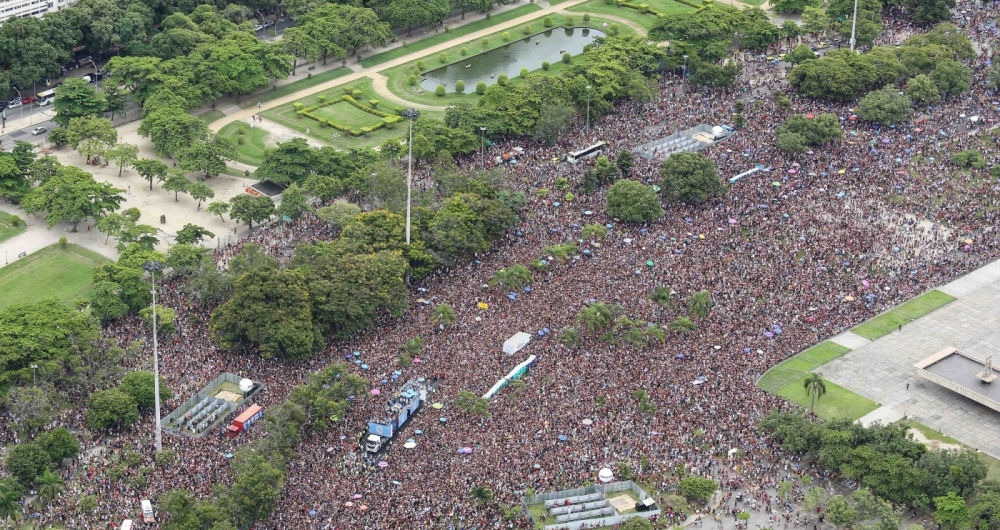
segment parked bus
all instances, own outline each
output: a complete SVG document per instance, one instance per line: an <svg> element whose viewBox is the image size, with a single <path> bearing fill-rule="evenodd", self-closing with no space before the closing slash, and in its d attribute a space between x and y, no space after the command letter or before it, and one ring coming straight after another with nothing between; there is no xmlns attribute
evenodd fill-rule
<svg viewBox="0 0 1000 530"><path fill-rule="evenodd" d="M606 142L600 141L582 150L571 152L566 156L566 161L575 164L582 158L596 156L601 153L606 146Z"/></svg>
<svg viewBox="0 0 1000 530"><path fill-rule="evenodd" d="M43 100L50 97L54 97L55 93L55 89L54 88L41 92L37 93L36 97L38 101L39 100Z"/></svg>

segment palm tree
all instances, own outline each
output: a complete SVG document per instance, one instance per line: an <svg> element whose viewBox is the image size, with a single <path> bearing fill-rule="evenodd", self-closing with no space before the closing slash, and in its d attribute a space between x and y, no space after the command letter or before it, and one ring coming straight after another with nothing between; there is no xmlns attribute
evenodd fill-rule
<svg viewBox="0 0 1000 530"><path fill-rule="evenodd" d="M572 327L567 327L560 332L558 339L559 343L571 349L577 348L580 344L580 337L578 332Z"/></svg>
<svg viewBox="0 0 1000 530"><path fill-rule="evenodd" d="M21 492L13 488L0 489L0 519L2 517L6 528L10 528L10 519L15 519L23 513L23 506L18 502Z"/></svg>
<svg viewBox="0 0 1000 530"><path fill-rule="evenodd" d="M430 317L431 324L447 327L455 322L456 318L453 308L447 304L438 304L432 311Z"/></svg>
<svg viewBox="0 0 1000 530"><path fill-rule="evenodd" d="M689 311L700 318L704 319L709 315L713 306L713 302L710 295L707 291L703 290L693 294L689 301Z"/></svg>
<svg viewBox="0 0 1000 530"><path fill-rule="evenodd" d="M470 494L473 500L479 504L485 504L491 502L493 498L493 491L489 487L482 485L472 487Z"/></svg>
<svg viewBox="0 0 1000 530"><path fill-rule="evenodd" d="M612 320L611 310L604 303L593 303L582 309L578 314L576 318L576 323L591 333L596 333L605 329L611 324Z"/></svg>
<svg viewBox="0 0 1000 530"><path fill-rule="evenodd" d="M812 373L804 380L804 387L808 395L811 395L811 405L810 409L814 413L815 402L817 398L822 397L826 392L826 387L821 374Z"/></svg>
<svg viewBox="0 0 1000 530"><path fill-rule="evenodd" d="M507 268L496 271L493 275L490 282L491 287L501 286L507 289L518 291L532 283L532 275L529 269L522 265L518 264Z"/></svg>
<svg viewBox="0 0 1000 530"><path fill-rule="evenodd" d="M648 299L660 306L661 310L660 313L662 318L663 310L674 306L674 299L672 290L663 286L658 286L648 294Z"/></svg>
<svg viewBox="0 0 1000 530"><path fill-rule="evenodd" d="M669 330L679 333L685 333L694 331L698 328L691 319L687 317L680 316L669 324Z"/></svg>
<svg viewBox="0 0 1000 530"><path fill-rule="evenodd" d="M43 474L35 479L36 484L39 497L50 503L60 494L64 491L64 482L60 477L50 470L46 470Z"/></svg>

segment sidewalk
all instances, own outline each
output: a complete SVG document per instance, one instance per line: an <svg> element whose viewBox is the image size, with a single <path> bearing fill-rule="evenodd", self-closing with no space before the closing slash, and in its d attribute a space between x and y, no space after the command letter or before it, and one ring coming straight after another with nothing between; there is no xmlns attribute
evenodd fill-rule
<svg viewBox="0 0 1000 530"><path fill-rule="evenodd" d="M114 260L118 257L113 238L108 245L104 244L106 235L94 229L87 231L87 221L80 222L77 233L69 232L69 225L62 223L48 231L43 219L27 214L17 206L9 203L0 203L0 210L20 216L27 224L27 231L0 243L0 251L4 256L4 260L0 262L0 268L17 261L22 253L29 255L41 249L58 243L60 237L65 236L70 243L76 244ZM88 221L92 224L93 220Z"/></svg>

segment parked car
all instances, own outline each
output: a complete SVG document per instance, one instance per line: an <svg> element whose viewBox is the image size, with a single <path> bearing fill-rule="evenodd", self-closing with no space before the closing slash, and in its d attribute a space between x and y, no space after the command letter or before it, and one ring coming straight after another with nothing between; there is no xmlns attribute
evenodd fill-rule
<svg viewBox="0 0 1000 530"><path fill-rule="evenodd" d="M15 98L8 102L8 108L11 109L18 108L22 106L22 104L21 100Z"/></svg>
<svg viewBox="0 0 1000 530"><path fill-rule="evenodd" d="M36 101L36 99L37 99L35 95L30 95L25 97L20 101L24 104L27 105L32 103Z"/></svg>
<svg viewBox="0 0 1000 530"><path fill-rule="evenodd" d="M50 97L45 98L37 102L38 106L46 106L53 103L54 101L54 97L50 96Z"/></svg>
<svg viewBox="0 0 1000 530"><path fill-rule="evenodd" d="M254 26L254 30L257 31L258 31L262 30L264 26L263 26L259 24L255 24Z"/></svg>
<svg viewBox="0 0 1000 530"><path fill-rule="evenodd" d="M48 128L44 126L39 126L34 128L33 127L32 134L33 136L37 136L44 133L48 131Z"/></svg>
<svg viewBox="0 0 1000 530"><path fill-rule="evenodd" d="M85 81L87 83L91 83L95 81L95 74L87 74L81 77L81 79Z"/></svg>
<svg viewBox="0 0 1000 530"><path fill-rule="evenodd" d="M274 25L274 22L272 21L268 21L263 24L264 29L265 28L268 28Z"/></svg>

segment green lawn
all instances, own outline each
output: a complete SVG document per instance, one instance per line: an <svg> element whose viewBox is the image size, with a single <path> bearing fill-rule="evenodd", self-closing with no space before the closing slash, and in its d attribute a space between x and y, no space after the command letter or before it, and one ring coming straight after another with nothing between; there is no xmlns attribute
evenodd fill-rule
<svg viewBox="0 0 1000 530"><path fill-rule="evenodd" d="M268 136L267 132L258 127L250 128L248 124L241 122L234 122L224 126L219 132L220 135L230 139L237 144L237 152L236 161L253 166L258 166L262 164L264 159L265 139ZM244 143L239 145L238 138L238 133L241 129L244 133ZM238 172L240 176L243 172Z"/></svg>
<svg viewBox="0 0 1000 530"><path fill-rule="evenodd" d="M904 325L937 309L955 300L955 298L937 290L933 290L909 301L850 330L858 335L870 340L874 340L886 335L898 329L900 325Z"/></svg>
<svg viewBox="0 0 1000 530"><path fill-rule="evenodd" d="M377 125L382 119L377 116L373 115L355 107L346 102L342 102L317 109L312 113L318 116L328 119L340 124L359 130L363 127L368 127Z"/></svg>
<svg viewBox="0 0 1000 530"><path fill-rule="evenodd" d="M411 74L420 76L420 72L416 67L418 60L424 60L427 71L440 68L452 63L466 61L473 56L508 45L518 39L526 37L521 27L505 30L510 33L511 41L504 41L501 36L505 31L499 31L486 37L489 43L484 47L480 40L458 44L444 51L449 59L444 63L440 62L439 53L423 57L409 64L399 66L381 71L388 78L387 87L396 96L406 101L445 108L460 102L466 102L475 105L481 97L475 93L475 84L467 84L465 93L449 92L439 97L435 93L422 90L420 86L410 86L407 81ZM601 26L605 23L616 23L609 19L593 16L589 22L583 22L581 15L574 15L574 27L607 30ZM542 18L531 21L532 34L555 29L543 27ZM557 61L550 64L550 68L546 73L555 74L566 65ZM619 34L630 34L635 32L633 28L619 23ZM565 17L553 14L553 23L562 25L565 21ZM468 56L462 56L460 52L463 47L467 48ZM511 79L512 83L520 82L520 76ZM530 73L540 73L544 71L540 67Z"/></svg>
<svg viewBox="0 0 1000 530"><path fill-rule="evenodd" d="M741 0L743 3L751 5L758 7L762 6L767 0Z"/></svg>
<svg viewBox="0 0 1000 530"><path fill-rule="evenodd" d="M322 127L315 121L308 118L300 118L296 113L291 103L262 112L263 117L341 149L358 148L370 148L380 145L387 139L401 137L405 128L405 123L399 122L392 128L382 128L371 133L367 136L354 137L330 127ZM381 99L375 92L370 78L363 78L349 84L362 91L362 97L357 101L366 102L370 99ZM323 94L330 98L337 97L344 94L342 88L338 86L326 91L305 97L297 101L308 107L318 103L318 95ZM367 125L378 123L379 117L362 112L345 101L322 108L331 112L342 113L350 112L340 108L346 106L370 119ZM443 118L443 108L441 112L421 112L425 117ZM396 106L391 102L385 102L379 108L391 113Z"/></svg>
<svg viewBox="0 0 1000 530"><path fill-rule="evenodd" d="M658 19L655 15L638 11L630 8L617 6L617 4L607 5L604 0L590 0L590 1L568 8L567 11L585 13L610 15L627 19L637 23L647 28L651 28ZM645 0L641 3L647 3L651 9L670 15L693 11L696 8L671 0Z"/></svg>
<svg viewBox="0 0 1000 530"><path fill-rule="evenodd" d="M910 419L904 419L897 422L919 431L928 439L948 444L961 445L967 447L967 445L948 436L944 435L933 429ZM1000 480L1000 460L997 459L983 453L978 453L983 462L987 465L988 469L987 479Z"/></svg>
<svg viewBox="0 0 1000 530"><path fill-rule="evenodd" d="M773 367L765 373L757 383L757 386L771 392L785 385L789 380L803 376L807 373L815 370L824 364L849 352L848 348L829 341L825 341Z"/></svg>
<svg viewBox="0 0 1000 530"><path fill-rule="evenodd" d="M296 77L302 77L299 80L280 86L272 90L267 90L259 94L247 96L246 100L239 103L241 108L247 108L256 106L257 102L266 102L292 94L351 73L351 69L344 67L339 67L328 71L313 75L309 73L306 66L299 66L296 72Z"/></svg>
<svg viewBox="0 0 1000 530"><path fill-rule="evenodd" d="M829 420L846 417L852 420L856 420L878 408L877 403L855 393L825 379L826 394L816 400L815 412L819 417ZM806 376L802 375L778 389L776 394L807 408L811 405L811 399L804 389L804 383Z"/></svg>
<svg viewBox="0 0 1000 530"><path fill-rule="evenodd" d="M50 246L16 261L0 269L0 292L5 293L0 299L0 310L16 303L33 303L45 298L55 297L67 303L85 296L91 291L92 271L93 267L109 260L100 255L76 245L70 244L65 250L56 245Z"/></svg>
<svg viewBox="0 0 1000 530"><path fill-rule="evenodd" d="M25 231L27 227L26 222L22 218L17 226L13 226L11 220L14 216L5 212L0 212L0 242L7 240Z"/></svg>
<svg viewBox="0 0 1000 530"><path fill-rule="evenodd" d="M225 117L225 113L217 109L212 109L198 116L196 116L207 124L215 121L224 117Z"/></svg>
<svg viewBox="0 0 1000 530"><path fill-rule="evenodd" d="M369 67L375 65L425 49L429 47L456 39L483 29L489 28L507 21L541 10L536 4L528 4L483 20L470 23L432 36L428 36L415 42L374 55L361 61L362 66ZM407 42L407 37L403 36L402 41Z"/></svg>

